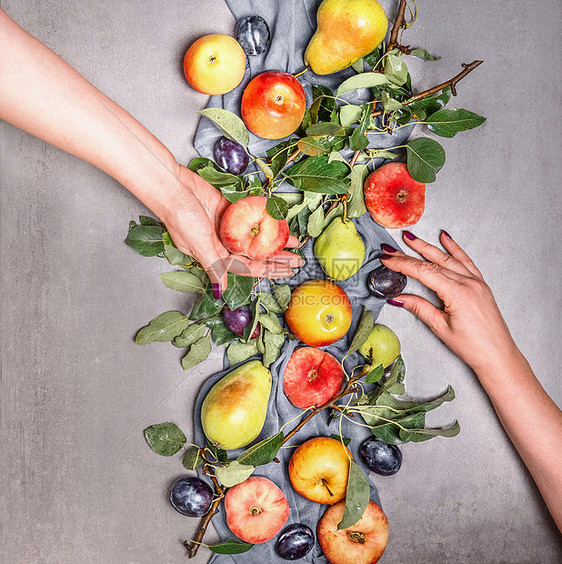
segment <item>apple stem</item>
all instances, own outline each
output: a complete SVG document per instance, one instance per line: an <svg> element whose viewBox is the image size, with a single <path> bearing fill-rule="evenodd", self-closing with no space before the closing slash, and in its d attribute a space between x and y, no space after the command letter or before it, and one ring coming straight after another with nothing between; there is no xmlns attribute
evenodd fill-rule
<svg viewBox="0 0 562 564"><path fill-rule="evenodd" d="M332 497L335 495L333 493L328 486L328 485L325 479L322 479L322 483L323 485L327 490L331 498Z"/></svg>

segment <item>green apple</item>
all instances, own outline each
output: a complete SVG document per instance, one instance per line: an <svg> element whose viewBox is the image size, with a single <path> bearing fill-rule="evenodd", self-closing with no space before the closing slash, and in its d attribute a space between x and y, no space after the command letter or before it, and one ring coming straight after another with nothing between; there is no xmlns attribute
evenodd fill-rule
<svg viewBox="0 0 562 564"><path fill-rule="evenodd" d="M399 340L395 333L389 328L380 324L375 324L366 341L359 349L360 354L366 359L368 363L374 366L382 365L385 368L394 362L400 353L401 349Z"/></svg>

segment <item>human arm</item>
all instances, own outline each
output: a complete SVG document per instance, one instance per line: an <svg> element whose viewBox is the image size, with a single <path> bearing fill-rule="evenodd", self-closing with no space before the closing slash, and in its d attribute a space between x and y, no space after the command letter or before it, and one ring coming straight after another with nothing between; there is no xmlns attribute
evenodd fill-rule
<svg viewBox="0 0 562 564"><path fill-rule="evenodd" d="M390 268L417 279L437 293L444 305L442 311L419 296L403 294L390 301L391 305L400 306L417 316L456 354L473 369L489 397L504 428L536 483L558 527L562 527L562 413L542 387L526 360L517 347L501 314L491 291L473 262L454 240L443 231L440 240L445 252L405 231L404 242L426 260L422 260L393 251L386 245L382 262Z"/></svg>
<svg viewBox="0 0 562 564"><path fill-rule="evenodd" d="M179 164L165 146L125 110L98 90L57 55L15 23L4 11L0 9L0 118L94 165L112 176L138 198L164 222L178 248L199 261L208 272L212 282L226 288L226 270L257 276L267 275L274 271L277 277L291 276L293 267L301 265L303 260L295 254L283 252L272 261L253 261L230 254L218 238L218 224L228 202L217 190L198 176ZM296 246L297 240L292 237L288 246Z"/></svg>

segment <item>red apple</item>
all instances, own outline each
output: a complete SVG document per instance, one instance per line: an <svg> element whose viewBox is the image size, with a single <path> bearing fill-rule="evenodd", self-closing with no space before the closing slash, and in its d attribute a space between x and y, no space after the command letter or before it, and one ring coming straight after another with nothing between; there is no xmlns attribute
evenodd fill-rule
<svg viewBox="0 0 562 564"><path fill-rule="evenodd" d="M374 221L385 227L392 228L402 228L415 224L420 218L424 211L425 201L425 184L417 181L412 178L405 163L388 163L377 169L366 178L364 185L365 204Z"/></svg>
<svg viewBox="0 0 562 564"><path fill-rule="evenodd" d="M316 347L329 345L337 341L347 333L351 324L352 316L351 302L343 289L333 282L326 280L309 280L297 287L292 293L291 300L285 313L285 318L291 332L305 344Z"/></svg>
<svg viewBox="0 0 562 564"><path fill-rule="evenodd" d="M286 366L283 378L283 387L285 395L294 406L304 409L315 406L322 405L331 399L341 390L344 379L344 372L342 366L334 356L327 352L317 348L309 347L302 347L295 350Z"/></svg>
<svg viewBox="0 0 562 564"><path fill-rule="evenodd" d="M243 79L245 72L246 60L244 52L241 46L233 37L222 34L211 34L202 37L195 41L188 49L185 55L183 65L185 77L189 83L195 90L207 94L224 94L235 88Z"/></svg>
<svg viewBox="0 0 562 564"><path fill-rule="evenodd" d="M223 244L230 252L244 255L255 260L263 260L274 256L285 247L289 237L289 228L286 220L277 220L270 216L266 210L267 198L263 196L250 196L230 205L226 210L221 218L220 237Z"/></svg>
<svg viewBox="0 0 562 564"><path fill-rule="evenodd" d="M329 504L337 503L345 497L346 492L350 461L352 457L348 449L338 440L326 437L316 437L305 442L296 449L289 463L288 470L290 480L294 489L305 498L318 503Z"/></svg>
<svg viewBox="0 0 562 564"><path fill-rule="evenodd" d="M255 544L266 542L278 534L283 527L289 515L289 505L282 491L277 485L267 478L258 476L251 476L243 482L239 483L228 490L224 500L227 524L229 528L235 536L248 543Z"/></svg>
<svg viewBox="0 0 562 564"><path fill-rule="evenodd" d="M380 559L387 545L389 533L388 521L384 512L374 501L370 501L365 513L360 520L349 528L338 530L338 524L342 521L345 505L345 500L342 501L328 508L319 522L317 528L317 538L324 553L331 564L374 564Z"/></svg>
<svg viewBox="0 0 562 564"><path fill-rule="evenodd" d="M241 116L248 129L258 136L267 139L278 139L288 136L298 128L303 119L306 107L306 99L304 89L298 80L291 74L279 71L269 71L256 76L245 88L241 103Z"/></svg>

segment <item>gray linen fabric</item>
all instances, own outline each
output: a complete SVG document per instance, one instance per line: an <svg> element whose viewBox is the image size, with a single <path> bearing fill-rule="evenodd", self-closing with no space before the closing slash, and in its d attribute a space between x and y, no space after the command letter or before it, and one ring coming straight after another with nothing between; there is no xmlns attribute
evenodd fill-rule
<svg viewBox="0 0 562 564"><path fill-rule="evenodd" d="M260 15L267 21L271 31L272 39L269 50L261 56L249 57L244 81L237 89L223 96L213 96L208 107L221 107L238 114L241 96L244 88L251 78L267 70L284 70L294 74L304 68L303 56L306 46L316 27L315 15L320 0L226 0L236 19L251 15ZM353 324L347 335L334 344L324 348L341 360L347 350L360 318L363 306L371 310L377 317L385 302L370 295L366 286L366 275L379 265L380 243L386 243L399 247L387 232L366 214L354 221L366 244L366 260L360 271L349 279L340 283L350 298L353 306ZM317 416L281 450L278 457L280 462L257 468L254 474L268 477L282 489L289 503L290 513L287 523L305 523L314 531L326 507L307 500L293 490L288 477L287 465L295 446L314 436L330 436L339 432L339 421L327 425L327 412ZM287 339L280 358L270 367L274 379L265 425L257 441L276 434L282 425L302 412L291 404L284 395L282 379L285 367L293 351L301 343ZM215 555L211 561L216 564L284 562L274 551L276 539L253 547L249 552L239 555ZM212 158L213 146L220 134L213 124L202 118L195 139L195 147L202 156ZM293 287L308 279L325 278L314 256L311 241L303 248L307 264L288 283ZM195 443L205 444L200 415L202 401L211 387L229 371L225 356L225 370L208 378L201 390L195 405ZM355 71L348 69L334 75L320 77L309 71L300 78L310 102L312 84L322 84L333 88ZM362 441L372 433L366 428L344 421L342 425L342 435L352 439L349 446L354 457L358 460L358 449ZM410 128L403 128L395 135L375 135L376 147L388 147L403 143L410 133ZM212 522L223 540L235 536L228 530L223 509ZM252 153L260 155L269 147L279 142L260 139L252 135L249 147ZM314 550L298 562L327 562L317 541ZM347 100L359 103L369 99L369 91L348 95ZM371 474L371 499L380 502ZM352 367L360 361L355 354L346 361L346 367ZM229 452L229 459L235 458L241 451Z"/></svg>

